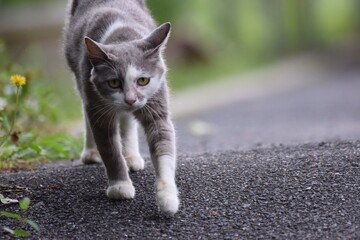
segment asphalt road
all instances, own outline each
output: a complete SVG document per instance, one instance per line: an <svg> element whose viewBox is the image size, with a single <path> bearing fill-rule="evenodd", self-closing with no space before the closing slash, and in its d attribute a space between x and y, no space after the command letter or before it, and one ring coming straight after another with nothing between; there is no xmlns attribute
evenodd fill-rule
<svg viewBox="0 0 360 240"><path fill-rule="evenodd" d="M281 94L247 102L240 102L176 121L180 154L178 162L177 181L180 189L181 207L179 213L172 219L162 216L156 207L154 195L154 172L148 158L146 168L143 172L130 174L137 191L134 201L110 201L105 197L106 180L102 166L87 166L66 164L57 167L51 166L35 171L0 175L0 189L10 197L29 196L32 201L31 207L25 215L40 224L42 233L33 235L34 239L210 239L360 239L360 93L360 71L351 70L338 73L330 72L325 81L320 81L317 85L306 87ZM188 129L195 120L200 120L211 126L203 136L198 136ZM0 226L15 227L14 223L0 216ZM28 191L15 192L16 189L7 189L3 185L27 187ZM0 206L1 210L16 210L16 206ZM4 234L0 231L0 238L10 238Z"/></svg>
<svg viewBox="0 0 360 240"><path fill-rule="evenodd" d="M181 207L179 212L172 220L160 215L156 206L153 191L154 174L150 163L144 172L131 174L137 193L134 201L110 201L104 196L105 184L104 172L101 166L80 166L60 168L51 168L34 172L0 175L0 182L4 184L26 186L31 191L25 194L31 198L33 203L27 215L41 226L43 232L33 238L49 239L222 239L360 239L360 141L312 144L284 147L261 148L245 152L231 151L197 155L180 156L177 179L181 194ZM0 225L10 225L12 223L1 218Z"/></svg>
<svg viewBox="0 0 360 240"><path fill-rule="evenodd" d="M313 76L315 84L306 86L271 96L251 101L236 102L216 109L181 119L177 121L179 153L198 152L212 152L220 150L245 150L260 146L270 146L274 144L297 144L311 142L330 141L336 139L350 139L355 140L360 139L360 68L341 69L331 70L320 76ZM190 130L192 125L198 125L198 121L209 126L209 133L202 136L194 136ZM302 74L295 71L294 74Z"/></svg>

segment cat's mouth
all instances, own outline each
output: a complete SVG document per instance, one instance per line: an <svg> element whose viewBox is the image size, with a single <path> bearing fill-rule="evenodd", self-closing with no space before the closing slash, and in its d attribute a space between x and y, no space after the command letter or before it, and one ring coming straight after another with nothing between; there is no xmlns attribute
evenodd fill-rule
<svg viewBox="0 0 360 240"><path fill-rule="evenodd" d="M142 105L135 105L137 106L134 105L132 106L126 106L124 110L130 112L134 112L142 108L144 106Z"/></svg>
<svg viewBox="0 0 360 240"><path fill-rule="evenodd" d="M122 111L133 112L138 110L142 108L145 104L139 103L131 105L126 104L117 102L115 104L115 109L118 109L115 111Z"/></svg>

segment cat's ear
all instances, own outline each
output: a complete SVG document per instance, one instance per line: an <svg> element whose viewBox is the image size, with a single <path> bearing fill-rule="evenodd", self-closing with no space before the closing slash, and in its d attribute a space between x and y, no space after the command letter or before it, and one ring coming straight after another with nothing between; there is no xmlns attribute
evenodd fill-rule
<svg viewBox="0 0 360 240"><path fill-rule="evenodd" d="M105 53L97 42L88 37L85 37L85 44L87 48L88 57L91 63L94 67L98 66L107 62L109 59L106 53Z"/></svg>
<svg viewBox="0 0 360 240"><path fill-rule="evenodd" d="M153 55L153 54L158 52L164 48L170 35L171 25L170 23L164 23L153 31L150 35L143 40L143 46L142 46L147 55Z"/></svg>

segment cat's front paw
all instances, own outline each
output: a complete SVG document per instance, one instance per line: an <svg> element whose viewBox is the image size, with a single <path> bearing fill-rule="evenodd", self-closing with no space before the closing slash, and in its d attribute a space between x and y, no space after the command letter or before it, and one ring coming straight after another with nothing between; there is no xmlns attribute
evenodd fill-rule
<svg viewBox="0 0 360 240"><path fill-rule="evenodd" d="M161 181L160 181L158 182L157 183L157 192L156 194L158 206L163 213L168 216L172 216L177 212L179 208L179 204L178 191L175 184L168 184Z"/></svg>
<svg viewBox="0 0 360 240"><path fill-rule="evenodd" d="M125 157L127 164L128 168L132 171L139 171L144 169L144 164L145 166L144 160L140 155L137 155L133 156L129 156Z"/></svg>
<svg viewBox="0 0 360 240"><path fill-rule="evenodd" d="M97 164L102 163L102 160L100 155L97 149L85 149L82 153L80 158L81 160L84 164Z"/></svg>
<svg viewBox="0 0 360 240"><path fill-rule="evenodd" d="M135 190L131 181L130 180L128 181L118 181L114 183L110 183L108 188L107 189L106 193L109 198L112 199L118 200L119 199L130 199L134 198L135 194Z"/></svg>

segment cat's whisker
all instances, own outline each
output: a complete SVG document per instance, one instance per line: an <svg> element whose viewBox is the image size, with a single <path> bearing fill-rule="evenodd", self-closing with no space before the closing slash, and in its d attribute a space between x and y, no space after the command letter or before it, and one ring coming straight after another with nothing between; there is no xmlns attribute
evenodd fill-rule
<svg viewBox="0 0 360 240"><path fill-rule="evenodd" d="M157 130L158 124L153 114L154 112L151 108L151 107L147 105L146 107L148 114L146 115L149 115L151 117L152 123L155 127L156 131Z"/></svg>
<svg viewBox="0 0 360 240"><path fill-rule="evenodd" d="M115 110L114 106L110 106L110 107L106 112L102 118L102 120L100 124L100 126L103 126L105 120L106 121L108 118L109 120L109 115L117 111L113 111Z"/></svg>
<svg viewBox="0 0 360 240"><path fill-rule="evenodd" d="M157 111L153 109L150 105L147 105L147 107L150 111L153 117L154 121L155 122L156 122L155 120L155 116L157 119L161 119L161 117Z"/></svg>
<svg viewBox="0 0 360 240"><path fill-rule="evenodd" d="M103 111L104 111L109 108L113 106L111 104L107 104L105 105L104 105L98 108L94 113L92 111L92 115L94 116L98 116L96 115L98 114Z"/></svg>
<svg viewBox="0 0 360 240"><path fill-rule="evenodd" d="M93 117L98 116L96 115L102 111L104 111L104 109L106 109L110 106L108 103L107 105L99 106L96 108L92 108L88 110L88 113L92 113L91 114Z"/></svg>
<svg viewBox="0 0 360 240"><path fill-rule="evenodd" d="M113 106L109 105L105 108L104 112L101 113L101 114L96 120L93 125L94 128L98 122L102 117L106 116L109 111L111 111L112 107ZM96 116L98 115L94 115L92 116ZM102 125L101 123L100 127Z"/></svg>
<svg viewBox="0 0 360 240"><path fill-rule="evenodd" d="M110 119L108 126L108 137L110 137L110 130L113 128L117 127L116 125L117 121L116 116L117 116L117 112L115 111L114 111L111 118ZM111 144L111 149L112 151L116 151L116 149L113 143L111 141L110 146ZM120 144L119 142L118 144Z"/></svg>
<svg viewBox="0 0 360 240"><path fill-rule="evenodd" d="M108 103L101 103L103 104L98 104L93 106L92 108L91 106L91 111L102 109L106 106L110 104Z"/></svg>
<svg viewBox="0 0 360 240"><path fill-rule="evenodd" d="M96 114L100 111L104 109L105 107L110 106L114 106L116 108L121 108L121 104L120 104L116 102L112 102L102 101L103 102L99 102L99 103L94 105L91 109L91 111L96 110L96 111L95 115Z"/></svg>
<svg viewBox="0 0 360 240"><path fill-rule="evenodd" d="M142 108L146 113L144 115L151 118L151 119L154 123L154 119L150 110L149 110L147 105L146 105Z"/></svg>

